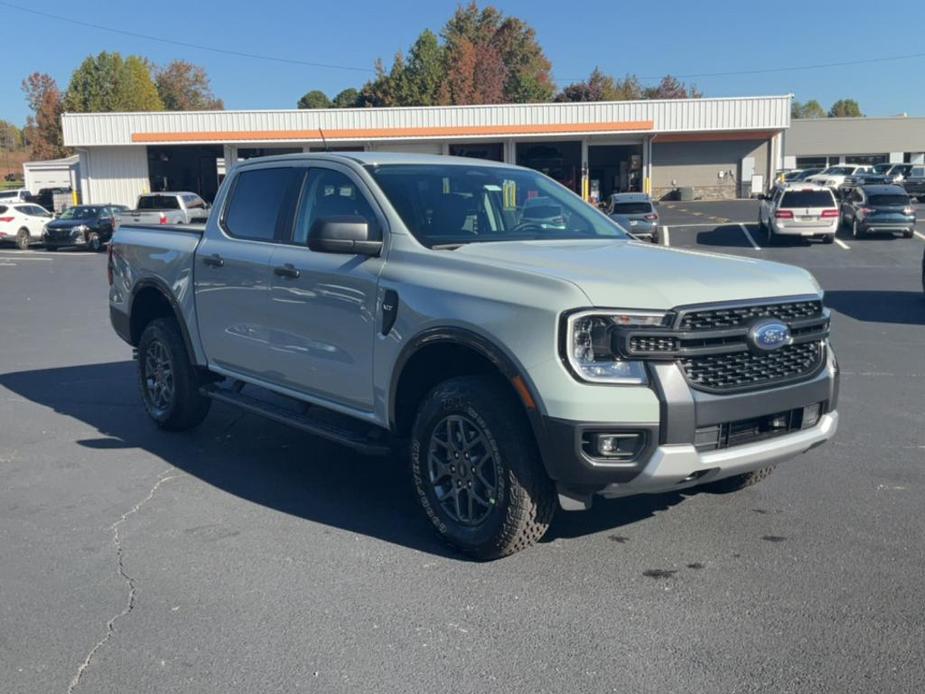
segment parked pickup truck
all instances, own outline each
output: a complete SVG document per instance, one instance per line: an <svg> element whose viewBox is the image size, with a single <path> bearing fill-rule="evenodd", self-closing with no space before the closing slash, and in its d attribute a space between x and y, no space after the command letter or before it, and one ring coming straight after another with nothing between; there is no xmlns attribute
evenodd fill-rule
<svg viewBox="0 0 925 694"><path fill-rule="evenodd" d="M914 166L909 173L905 177L902 184L908 194L912 197L916 197L921 202L925 202L925 166Z"/></svg>
<svg viewBox="0 0 925 694"><path fill-rule="evenodd" d="M199 196L194 193L184 192L160 192L140 195L135 209L119 212L116 219L117 224L154 225L196 224L205 223L209 215L209 205Z"/></svg>
<svg viewBox="0 0 925 694"><path fill-rule="evenodd" d="M429 521L449 543L478 558L497 558L527 547L544 535L556 507L586 509L593 498L669 492L706 484L719 491L739 490L764 478L773 466L822 444L836 431L837 365L829 341L829 315L818 283L803 269L769 262L672 249L634 241L619 225L552 180L533 170L469 159L366 152L302 154L249 160L235 167L222 186L205 229L122 226L110 246L110 306L113 328L137 350L139 389L148 414L164 430L186 430L202 421L214 399L370 453L406 455L416 495ZM540 197L561 209L561 223L551 227L523 214L527 201Z"/></svg>

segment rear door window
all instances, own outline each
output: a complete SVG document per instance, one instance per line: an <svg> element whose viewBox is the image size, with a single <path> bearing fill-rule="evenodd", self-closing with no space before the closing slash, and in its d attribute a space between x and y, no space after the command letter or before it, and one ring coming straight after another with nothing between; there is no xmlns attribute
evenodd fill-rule
<svg viewBox="0 0 925 694"><path fill-rule="evenodd" d="M138 210L152 210L179 209L179 201L177 196L157 195L142 196L139 200L138 205Z"/></svg>
<svg viewBox="0 0 925 694"><path fill-rule="evenodd" d="M906 206L910 204L910 200L908 196L897 194L872 194L869 198L869 203L873 206L879 206L883 207L888 206Z"/></svg>
<svg viewBox="0 0 925 694"><path fill-rule="evenodd" d="M222 219L222 226L227 233L234 237L253 240L272 241L287 238L291 229L294 207L305 169L290 167L246 169L236 176Z"/></svg>
<svg viewBox="0 0 925 694"><path fill-rule="evenodd" d="M780 204L780 208L810 208L835 207L835 201L831 192L827 191L787 191L784 194Z"/></svg>

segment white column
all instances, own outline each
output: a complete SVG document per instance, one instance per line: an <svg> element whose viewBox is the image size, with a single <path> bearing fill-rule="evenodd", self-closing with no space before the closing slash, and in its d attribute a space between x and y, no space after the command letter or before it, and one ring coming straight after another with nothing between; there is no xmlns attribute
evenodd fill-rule
<svg viewBox="0 0 925 694"><path fill-rule="evenodd" d="M585 139L581 139L581 175L580 194L585 201L589 200L589 189L590 183L589 170L588 141Z"/></svg>
<svg viewBox="0 0 925 694"><path fill-rule="evenodd" d="M503 153L504 163L512 164L516 164L516 142L513 140L506 140L503 144Z"/></svg>
<svg viewBox="0 0 925 694"><path fill-rule="evenodd" d="M911 153L910 158L911 163L917 165L921 165L925 164L925 153Z"/></svg>
<svg viewBox="0 0 925 694"><path fill-rule="evenodd" d="M889 155L889 163L904 163L904 152L890 152Z"/></svg>

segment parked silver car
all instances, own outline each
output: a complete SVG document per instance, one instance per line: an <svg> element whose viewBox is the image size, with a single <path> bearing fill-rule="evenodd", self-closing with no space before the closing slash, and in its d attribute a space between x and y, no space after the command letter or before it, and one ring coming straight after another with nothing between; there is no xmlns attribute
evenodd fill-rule
<svg viewBox="0 0 925 694"><path fill-rule="evenodd" d="M761 196L758 224L761 230L767 233L769 244L776 238L786 236L808 238L819 238L825 243L833 243L839 224L839 210L833 191L826 187L804 183L777 185L769 195Z"/></svg>
<svg viewBox="0 0 925 694"><path fill-rule="evenodd" d="M607 211L610 217L635 237L643 237L655 243L659 241L658 228L659 216L650 197L643 193L617 193L611 195Z"/></svg>

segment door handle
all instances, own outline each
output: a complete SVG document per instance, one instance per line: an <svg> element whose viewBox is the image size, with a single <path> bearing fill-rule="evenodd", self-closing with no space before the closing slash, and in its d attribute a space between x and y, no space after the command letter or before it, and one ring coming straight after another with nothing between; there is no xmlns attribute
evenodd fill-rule
<svg viewBox="0 0 925 694"><path fill-rule="evenodd" d="M216 254L211 254L213 255L203 257L203 264L214 267L223 267L224 263L223 259L220 255Z"/></svg>
<svg viewBox="0 0 925 694"><path fill-rule="evenodd" d="M282 266L274 267L274 273L275 275L292 279L298 279L302 273L291 264L287 263Z"/></svg>

